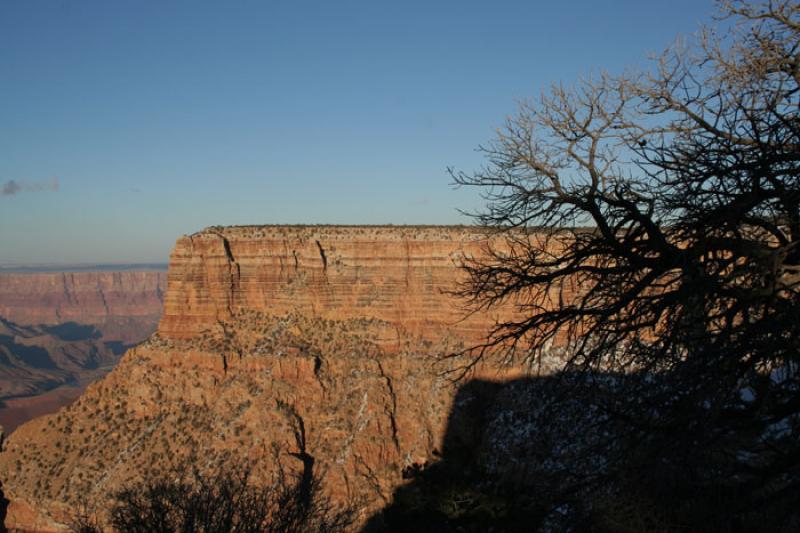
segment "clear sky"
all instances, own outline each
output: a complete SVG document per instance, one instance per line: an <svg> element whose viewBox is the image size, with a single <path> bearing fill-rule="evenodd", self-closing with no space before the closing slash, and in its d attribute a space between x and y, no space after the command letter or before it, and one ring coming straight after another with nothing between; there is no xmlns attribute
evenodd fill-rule
<svg viewBox="0 0 800 533"><path fill-rule="evenodd" d="M210 225L260 223L439 224L470 223L455 210L480 205L475 192L452 189L446 166L471 170L482 164L476 146L489 140L520 99L533 96L554 82L569 82L603 68L613 72L646 65L646 56L695 31L716 12L711 0L439 1L180 1L1 0L0 13L0 262L165 262L175 238Z"/></svg>

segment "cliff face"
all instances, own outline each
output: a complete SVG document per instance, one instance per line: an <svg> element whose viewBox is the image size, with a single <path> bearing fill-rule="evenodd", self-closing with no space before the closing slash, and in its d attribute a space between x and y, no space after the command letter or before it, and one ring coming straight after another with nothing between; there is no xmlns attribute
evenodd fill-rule
<svg viewBox="0 0 800 533"><path fill-rule="evenodd" d="M166 284L166 273L154 271L135 272L17 273L0 273L0 316L19 325L56 324L70 322L99 325L114 317L154 317L160 315Z"/></svg>
<svg viewBox="0 0 800 533"><path fill-rule="evenodd" d="M403 326L409 333L437 339L445 329L458 336L474 340L482 338L495 317L489 314L465 318L463 303L446 292L453 289L462 275L459 267L464 257L482 254L486 239L473 229L452 227L290 227L257 227L213 228L179 239L171 256L168 278L170 283L158 332L168 338L189 338L242 310L258 311L276 315L293 312L335 320L363 317L382 320Z"/></svg>
<svg viewBox="0 0 800 533"><path fill-rule="evenodd" d="M121 272L0 273L0 403L0 422L8 431L35 416L52 411L74 399L86 384L103 376L114 366L127 348L144 340L155 331L161 310L163 295L166 288L166 272L150 271L125 271Z"/></svg>
<svg viewBox="0 0 800 533"><path fill-rule="evenodd" d="M389 503L405 472L438 457L455 388L443 372L468 361L457 358L442 361L441 356L480 339L497 317L484 314L465 319L461 303L449 293L460 278L459 261L465 255L479 254L487 242L475 231L463 228L359 227L248 227L210 229L178 240L171 258L163 316L157 334L125 355L117 368L103 380L90 386L81 398L55 415L40 417L19 428L9 439L0 458L0 474L7 497L12 501L6 524L57 528L84 497L103 511L111 493L133 479L165 470L190 457L234 457L248 462L265 481L271 479L279 465L291 470L303 467L296 458L301 451L314 458L313 466L325 475L325 490L339 500L359 501L364 517ZM476 373L493 379L523 374L525 369L479 367ZM506 308L494 312L506 317L514 310Z"/></svg>

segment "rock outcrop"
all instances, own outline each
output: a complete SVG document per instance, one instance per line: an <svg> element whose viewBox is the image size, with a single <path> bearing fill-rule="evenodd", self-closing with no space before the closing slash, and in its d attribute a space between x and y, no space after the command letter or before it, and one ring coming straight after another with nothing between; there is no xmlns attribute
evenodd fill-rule
<svg viewBox="0 0 800 533"><path fill-rule="evenodd" d="M446 371L467 361L442 357L480 339L496 319L514 312L510 307L464 318L463 304L450 293L462 275L459 265L464 256L481 254L487 238L473 229L445 227L263 227L212 228L178 240L171 258L164 312L157 334L127 353L115 370L58 413L33 420L11 435L0 458L0 477L10 503L7 526L59 529L83 500L96 504L102 514L111 493L138 477L161 472L189 458L246 460L265 481L271 479L279 465L291 470L300 468L298 454L309 455L325 479L325 488L336 500L358 502L364 519L388 503L407 472L438 457L455 390ZM477 375L492 378L523 375L525 369L477 367Z"/></svg>
<svg viewBox="0 0 800 533"><path fill-rule="evenodd" d="M422 226L246 226L225 228L210 228L178 240L170 259L169 281L159 333L168 338L189 338L242 310L253 310L278 315L293 312L335 320L363 317L374 318L403 326L408 332L430 338L439 338L444 330L468 339L482 339L495 316L484 314L467 317L462 303L448 293L462 276L460 266L464 257L482 254L487 238L474 228Z"/></svg>

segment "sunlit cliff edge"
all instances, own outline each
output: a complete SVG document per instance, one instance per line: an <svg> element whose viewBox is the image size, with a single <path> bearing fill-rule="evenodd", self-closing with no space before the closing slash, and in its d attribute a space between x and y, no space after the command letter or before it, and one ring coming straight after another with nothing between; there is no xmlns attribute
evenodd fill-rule
<svg viewBox="0 0 800 533"><path fill-rule="evenodd" d="M293 312L329 319L369 317L401 325L410 333L439 338L444 327L459 336L470 338L485 335L489 315L465 318L464 305L448 294L460 277L459 267L464 258L481 254L486 243L485 235L473 228L424 226L243 226L226 228L210 228L178 240L170 258L169 281L159 333L168 338L188 338L243 309L278 314Z"/></svg>

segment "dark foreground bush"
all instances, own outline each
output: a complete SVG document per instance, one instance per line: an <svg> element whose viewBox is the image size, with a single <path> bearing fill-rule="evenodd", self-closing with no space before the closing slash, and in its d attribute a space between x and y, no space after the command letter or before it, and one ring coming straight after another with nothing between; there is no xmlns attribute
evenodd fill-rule
<svg viewBox="0 0 800 533"><path fill-rule="evenodd" d="M196 468L176 469L166 474L128 486L115 494L113 505L108 515L107 526L103 527L96 513L83 510L73 521L72 530L81 533L92 533L111 529L116 531L137 533L168 532L320 532L337 532L350 529L355 519L355 510L351 507L334 505L322 492L319 477L308 478L280 475L276 481L268 485L257 484L253 480L249 469L242 467L231 468L223 466L209 473L201 473Z"/></svg>

